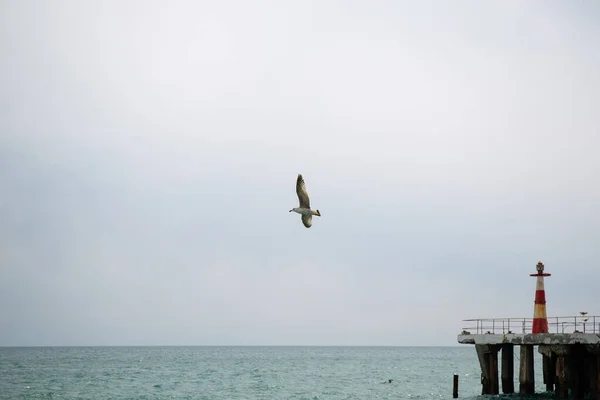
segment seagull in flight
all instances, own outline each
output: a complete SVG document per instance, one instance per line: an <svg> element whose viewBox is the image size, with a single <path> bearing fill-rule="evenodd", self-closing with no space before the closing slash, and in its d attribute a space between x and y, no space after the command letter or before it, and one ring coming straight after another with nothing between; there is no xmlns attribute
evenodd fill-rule
<svg viewBox="0 0 600 400"><path fill-rule="evenodd" d="M310 228L312 225L312 215L321 216L319 210L314 210L314 211L310 209L310 200L307 192L305 183L301 174L298 174L296 185L296 190L299 200L299 207L291 209L289 212L293 211L301 215L302 222L306 228Z"/></svg>

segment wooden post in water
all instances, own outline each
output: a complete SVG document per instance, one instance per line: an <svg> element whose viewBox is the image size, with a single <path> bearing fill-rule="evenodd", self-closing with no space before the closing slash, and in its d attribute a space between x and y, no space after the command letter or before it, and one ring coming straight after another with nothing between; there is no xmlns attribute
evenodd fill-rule
<svg viewBox="0 0 600 400"><path fill-rule="evenodd" d="M503 344L502 347L502 357L501 370L502 390L505 395L506 394L514 393L514 345L510 344Z"/></svg>
<svg viewBox="0 0 600 400"><path fill-rule="evenodd" d="M533 349L533 345L520 345L520 383L519 394L532 394L535 392L534 379L534 366Z"/></svg>
<svg viewBox="0 0 600 400"><path fill-rule="evenodd" d="M453 378L453 398L458 398L458 385L459 377L456 373Z"/></svg>

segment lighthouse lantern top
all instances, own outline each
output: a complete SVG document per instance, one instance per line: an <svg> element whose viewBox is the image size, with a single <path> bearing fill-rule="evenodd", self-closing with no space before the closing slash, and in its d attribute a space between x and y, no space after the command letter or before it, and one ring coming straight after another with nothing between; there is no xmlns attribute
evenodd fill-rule
<svg viewBox="0 0 600 400"><path fill-rule="evenodd" d="M536 267L537 273L533 274L530 274L530 276L541 277L551 276L551 274L545 273L544 270L544 265L541 261L537 263Z"/></svg>
<svg viewBox="0 0 600 400"><path fill-rule="evenodd" d="M544 265L541 261L537 263L536 268L539 273L542 273L544 270Z"/></svg>

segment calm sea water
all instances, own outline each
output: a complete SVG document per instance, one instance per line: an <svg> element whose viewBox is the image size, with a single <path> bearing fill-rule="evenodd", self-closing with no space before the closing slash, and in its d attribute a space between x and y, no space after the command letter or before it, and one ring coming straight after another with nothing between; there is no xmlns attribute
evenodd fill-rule
<svg viewBox="0 0 600 400"><path fill-rule="evenodd" d="M96 347L0 348L0 399L246 399L452 399L452 374L459 374L459 397L469 399L480 397L480 372L474 346L458 347ZM536 368L536 391L543 391L540 368ZM518 377L518 359L515 359L515 371ZM541 366L541 361L536 354L536 366ZM391 384L381 384L388 379L394 380Z"/></svg>

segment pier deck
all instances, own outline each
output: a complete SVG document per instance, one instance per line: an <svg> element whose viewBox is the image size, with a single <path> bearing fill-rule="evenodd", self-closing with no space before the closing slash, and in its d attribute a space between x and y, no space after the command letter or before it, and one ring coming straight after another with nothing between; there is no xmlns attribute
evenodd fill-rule
<svg viewBox="0 0 600 400"><path fill-rule="evenodd" d="M463 344L498 345L504 344L521 345L573 345L578 344L600 348L600 333L553 333L525 334L521 333L489 334L462 334L458 335L458 343Z"/></svg>

